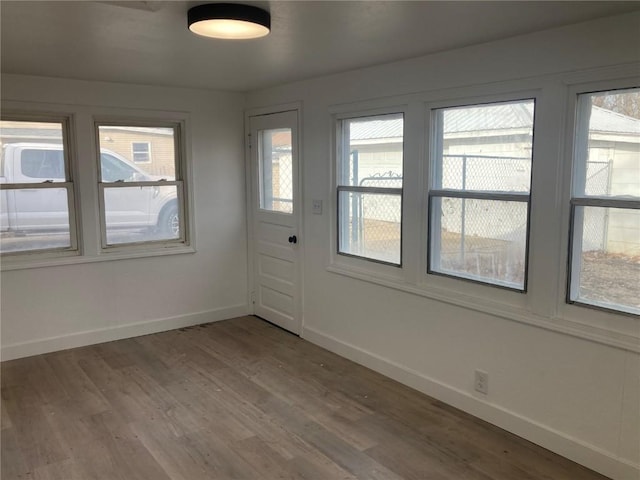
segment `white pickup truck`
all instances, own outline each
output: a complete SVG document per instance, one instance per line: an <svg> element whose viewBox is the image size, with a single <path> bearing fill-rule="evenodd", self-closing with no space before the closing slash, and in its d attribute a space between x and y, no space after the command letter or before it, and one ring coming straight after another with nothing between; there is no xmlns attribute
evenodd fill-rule
<svg viewBox="0 0 640 480"><path fill-rule="evenodd" d="M107 231L118 229L152 229L164 238L176 238L179 234L178 210L175 186L136 186L121 188L104 188ZM5 235L12 233L21 234L69 229L66 190L57 188L37 189L0 189L0 231ZM14 143L4 145L0 165L0 183L20 184L65 181L62 145L37 143ZM117 153L107 150L101 150L101 174L103 183L156 181L162 178L150 175Z"/></svg>

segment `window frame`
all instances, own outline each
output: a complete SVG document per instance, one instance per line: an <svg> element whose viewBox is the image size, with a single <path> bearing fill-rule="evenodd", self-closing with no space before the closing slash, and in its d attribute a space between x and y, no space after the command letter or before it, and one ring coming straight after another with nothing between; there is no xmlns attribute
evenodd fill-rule
<svg viewBox="0 0 640 480"><path fill-rule="evenodd" d="M334 163L335 171L334 177L335 187L335 254L339 256L402 270L403 266L403 243L404 223L404 178L406 143L404 128L407 115L406 108L387 108L382 110L353 112L334 115L335 149L336 159ZM401 178L403 187L371 187L344 185L342 179L342 173L344 166L344 153L350 143L344 132L344 123L352 120L381 118L393 115L401 115L403 124L402 151L403 174ZM400 228L399 251L399 263L396 263L341 251L341 206L340 197L343 192L397 196L400 200Z"/></svg>
<svg viewBox="0 0 640 480"><path fill-rule="evenodd" d="M430 127L426 133L430 147L427 158L429 177L427 183L427 202L424 214L427 222L426 249L426 275L442 277L523 294L527 294L529 281L529 261L531 242L532 202L536 137L537 95L523 93L522 95L508 96L494 96L490 98L480 98L443 102L427 106ZM442 188L442 140L439 129L440 124L438 115L446 109L465 108L523 102L532 101L534 106L531 145L531 167L529 179L529 193ZM434 245L440 237L432 234L437 228L440 218L435 213L436 198L442 199L451 198L526 203L526 232L525 236L523 285L521 289L501 282L492 282L482 278L435 270L433 257L434 251Z"/></svg>
<svg viewBox="0 0 640 480"><path fill-rule="evenodd" d="M100 232L100 253L123 252L145 252L155 248L165 249L186 247L190 245L190 223L188 217L186 174L187 170L186 161L184 132L185 130L184 121L168 120L134 117L136 118L99 116L93 116L93 132L95 141L99 226ZM101 150L99 130L100 126L110 127L173 128L175 173L174 180L124 181L102 182L102 169ZM175 186L180 225L178 238L138 241L109 244L107 238L105 198L105 191L112 188L153 187Z"/></svg>
<svg viewBox="0 0 640 480"><path fill-rule="evenodd" d="M574 306L581 308L639 319L640 315L623 309L581 301L578 297L578 291L580 287L580 279L582 243L583 237L581 230L584 223L577 212L578 208L591 207L640 210L640 196L629 198L618 196L588 195L584 192L586 185L586 181L578 183L584 175L588 158L588 154L582 151L584 146L588 146L588 140L579 138L581 128L586 127L588 132L588 125L582 125L581 113L584 108L580 101L581 96L586 96L599 93L636 89L640 92L640 79L635 79L577 85L570 89L569 97L570 121L567 138L570 143L568 153L570 160L568 205L569 205L567 258L566 267L566 278L564 302L567 306Z"/></svg>
<svg viewBox="0 0 640 480"><path fill-rule="evenodd" d="M257 194L258 203L257 207L260 212L265 212L271 214L290 216L292 219L297 213L295 203L293 196L293 186L292 189L292 199L280 197L266 196L265 182L267 177L265 174L265 165L264 160L269 159L271 163L271 173L273 166L273 156L265 156L265 132L276 132L289 131L292 138L294 133L292 129L288 127L282 128L259 130L256 145L258 149L258 166L257 171L258 175ZM274 204L272 203L279 202L291 203L291 211L278 210L265 206L269 203ZM291 148L291 155L292 161L291 176L293 178L298 167L293 164L293 153L295 148L292 141Z"/></svg>
<svg viewBox="0 0 640 480"><path fill-rule="evenodd" d="M338 138L335 126L336 118L348 118L360 113L364 115L405 111L404 148L405 154L403 187L407 201L403 203L403 269L336 254L336 208L333 204L336 198L336 160L329 161L327 189L319 193L316 189L311 198L325 194L332 207L326 220L326 272L473 311L495 316L505 321L515 322L622 349L638 352L639 319L634 316L583 308L565 303L565 298L571 165L569 161L572 149L570 91L588 83L592 91L619 88L620 79L633 79L627 87L640 81L636 67L618 66L604 69L568 72L552 76L544 75L523 79L507 80L495 83L456 86L329 105L325 127L330 143L329 155L336 155ZM428 193L432 176L428 159L432 148L432 130L431 110L454 105L500 102L535 98L536 108L532 158L528 247L527 293L427 273ZM319 217L311 217L314 222L320 221Z"/></svg>
<svg viewBox="0 0 640 480"><path fill-rule="evenodd" d="M69 225L69 246L23 250L11 252L1 252L3 267L6 263L10 265L21 259L42 259L77 256L82 255L80 232L80 224L79 220L80 208L76 201L78 184L74 181L75 161L75 152L73 148L74 128L74 116L69 113L49 113L36 111L28 112L9 109L3 109L1 116L2 121L54 123L60 123L62 132L62 147L65 178L65 182L38 182L0 183L0 191L5 191L25 189L65 189L67 194L67 209ZM5 168L4 154L2 156L1 168ZM4 176L4 172L0 172L0 176Z"/></svg>
<svg viewBox="0 0 640 480"><path fill-rule="evenodd" d="M3 255L0 262L0 271L9 271L110 261L196 253L195 223L193 216L193 185L191 134L191 112L178 110L153 110L143 107L119 107L83 104L70 105L52 102L44 103L21 100L2 99L2 118L29 121L46 121L51 119L66 118L69 124L66 148L71 161L68 167L74 183L73 196L75 213L72 217L75 226L77 251L54 251L30 253L26 251ZM181 130L180 147L182 178L184 184L182 200L186 239L184 243L149 243L102 250L99 214L99 194L97 186L97 143L94 124L94 119L105 119L128 123L133 121L155 125L163 123L180 124Z"/></svg>

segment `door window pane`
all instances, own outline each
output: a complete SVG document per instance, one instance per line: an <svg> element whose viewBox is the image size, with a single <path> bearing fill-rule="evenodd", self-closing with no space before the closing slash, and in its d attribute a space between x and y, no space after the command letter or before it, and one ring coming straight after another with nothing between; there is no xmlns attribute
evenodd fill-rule
<svg viewBox="0 0 640 480"><path fill-rule="evenodd" d="M291 214L293 210L293 178L292 147L292 129L284 128L260 131L259 170L260 180L259 184L260 192L260 209Z"/></svg>

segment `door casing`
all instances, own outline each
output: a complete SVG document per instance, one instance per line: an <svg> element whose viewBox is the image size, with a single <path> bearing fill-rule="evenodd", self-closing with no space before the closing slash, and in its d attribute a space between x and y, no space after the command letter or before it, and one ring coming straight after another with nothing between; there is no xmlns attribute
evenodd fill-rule
<svg viewBox="0 0 640 480"><path fill-rule="evenodd" d="M303 307L304 289L303 261L304 255L304 212L302 173L303 167L301 157L301 126L302 106L300 102L275 106L252 109L245 112L245 152L247 211L248 297L249 313L255 314L256 289L258 285L256 264L257 260L255 223L260 201L258 185L259 177L258 164L254 160L253 148L257 148L257 140L251 137L252 129L251 119L255 117L262 117L295 111L296 117L296 133L291 140L295 143L297 154L297 163L296 188L293 194L294 204L293 220L298 240L296 247L297 256L295 264L297 289L294 301L294 316L296 321L294 327L287 329L297 335L302 336L304 327L304 311Z"/></svg>

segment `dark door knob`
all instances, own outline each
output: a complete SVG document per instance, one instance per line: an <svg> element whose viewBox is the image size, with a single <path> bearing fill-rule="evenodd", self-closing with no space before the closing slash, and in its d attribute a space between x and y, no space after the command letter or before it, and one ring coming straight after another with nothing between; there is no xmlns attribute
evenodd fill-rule
<svg viewBox="0 0 640 480"><path fill-rule="evenodd" d="M289 243L291 243L296 244L297 242L297 237L294 235L293 235L288 238Z"/></svg>

